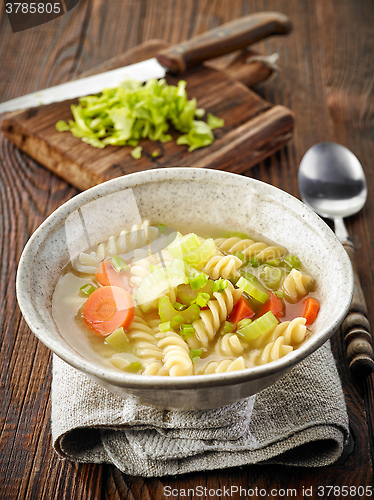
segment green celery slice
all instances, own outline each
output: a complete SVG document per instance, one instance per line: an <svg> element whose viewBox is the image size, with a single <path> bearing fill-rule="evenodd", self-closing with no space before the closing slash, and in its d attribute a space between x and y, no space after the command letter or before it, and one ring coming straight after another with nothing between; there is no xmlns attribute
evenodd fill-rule
<svg viewBox="0 0 374 500"><path fill-rule="evenodd" d="M162 296L170 290L175 288L182 283L187 283L188 279L185 273L180 269L173 267L163 268L165 267L158 269L146 276L140 285L136 295L136 300L138 305L150 303Z"/></svg>
<svg viewBox="0 0 374 500"><path fill-rule="evenodd" d="M275 290L275 289L279 288L280 285L283 277L283 274L281 269L277 267L267 266L266 264L261 270L259 276L268 288Z"/></svg>
<svg viewBox="0 0 374 500"><path fill-rule="evenodd" d="M270 310L259 318L237 330L237 335L243 339L243 340L248 341L255 339L264 334L268 333L277 326L279 322Z"/></svg>
<svg viewBox="0 0 374 500"><path fill-rule="evenodd" d="M123 328L121 327L120 327L108 336L106 337L105 342L115 349L121 352L122 351L126 351L129 345L129 340Z"/></svg>
<svg viewBox="0 0 374 500"><path fill-rule="evenodd" d="M247 278L241 277L236 284L240 288L245 291L248 295L255 299L259 302L263 304L266 302L269 296L265 289L258 281L255 277L249 278L248 273L247 274Z"/></svg>
<svg viewBox="0 0 374 500"><path fill-rule="evenodd" d="M185 262L188 264L198 268L207 263L216 253L216 246L214 240L210 238L203 241L198 247L193 250L187 255L184 258Z"/></svg>
<svg viewBox="0 0 374 500"><path fill-rule="evenodd" d="M192 251L200 245L200 240L198 236L194 233L190 233L184 236L179 233L178 232L176 238L168 246L168 250L170 254L174 257L183 259L185 255Z"/></svg>

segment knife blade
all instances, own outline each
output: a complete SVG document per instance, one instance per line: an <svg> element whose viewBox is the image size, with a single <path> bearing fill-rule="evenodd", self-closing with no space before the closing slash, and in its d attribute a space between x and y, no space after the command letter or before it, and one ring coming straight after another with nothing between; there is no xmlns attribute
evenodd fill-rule
<svg viewBox="0 0 374 500"><path fill-rule="evenodd" d="M125 78L131 78L144 82L152 78L163 78L168 70L174 74L182 74L187 70L207 60L224 55L236 50L244 48L253 43L272 35L289 33L291 29L291 23L288 17L281 13L275 12L262 12L240 18L222 25L192 39L159 52L156 57L134 64L91 76L71 81L19 97L0 104L0 113L44 105L62 101L100 92L105 88L118 86Z"/></svg>

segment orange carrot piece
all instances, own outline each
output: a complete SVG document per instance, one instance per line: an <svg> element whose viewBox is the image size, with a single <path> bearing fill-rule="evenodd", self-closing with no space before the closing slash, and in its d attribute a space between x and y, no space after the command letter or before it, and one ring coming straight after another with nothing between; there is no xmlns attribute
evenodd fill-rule
<svg viewBox="0 0 374 500"><path fill-rule="evenodd" d="M255 314L251 307L251 306L247 299L246 299L242 296L237 303L234 308L229 318L229 321L235 324L236 324L243 319L250 318L252 318Z"/></svg>
<svg viewBox="0 0 374 500"><path fill-rule="evenodd" d="M127 328L133 320L135 311L134 302L129 292L122 287L112 286L103 286L95 290L88 298L83 307L82 313L82 317L86 325L98 335L106 336L120 327Z"/></svg>
<svg viewBox="0 0 374 500"><path fill-rule="evenodd" d="M304 302L304 306L303 317L306 318L306 325L310 325L316 320L320 307L320 305L317 299L310 297L308 297Z"/></svg>
<svg viewBox="0 0 374 500"><path fill-rule="evenodd" d="M264 314L270 310L279 321L279 318L284 316L285 312L285 310L284 301L278 297L272 292L271 293L270 291L268 300L263 304L258 312L258 316L262 316Z"/></svg>
<svg viewBox="0 0 374 500"><path fill-rule="evenodd" d="M105 286L118 286L123 288L130 292L132 288L130 282L130 273L127 271L123 271L117 272L115 268L111 265L111 259L108 259L97 266L95 276L100 285Z"/></svg>

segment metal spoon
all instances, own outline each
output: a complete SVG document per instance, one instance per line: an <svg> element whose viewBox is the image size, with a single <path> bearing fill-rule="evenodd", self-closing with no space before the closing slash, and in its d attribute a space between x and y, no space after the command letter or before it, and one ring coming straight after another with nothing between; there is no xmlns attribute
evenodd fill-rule
<svg viewBox="0 0 374 500"><path fill-rule="evenodd" d="M333 219L336 235L348 253L352 263L355 281L353 298L348 314L342 325L342 329L346 342L351 371L355 373L371 373L374 369L374 362L370 327L367 317L367 307L359 279L355 256L355 248L349 237L343 218L353 215L362 209L366 201L367 195L367 186L364 172L359 161L353 153L344 146L331 142L324 142L315 145L307 151L301 161L298 175L299 189L303 201L318 214L323 217Z"/></svg>

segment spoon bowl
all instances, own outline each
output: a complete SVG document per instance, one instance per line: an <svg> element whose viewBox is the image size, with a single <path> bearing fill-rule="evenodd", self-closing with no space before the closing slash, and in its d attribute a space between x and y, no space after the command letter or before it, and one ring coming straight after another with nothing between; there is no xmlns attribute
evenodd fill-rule
<svg viewBox="0 0 374 500"><path fill-rule="evenodd" d="M374 371L374 360L370 327L367 317L367 308L365 298L360 283L355 254L355 248L349 237L343 218L353 215L360 211L365 204L367 197L367 186L364 171L358 159L352 152L342 145L331 142L324 142L315 145L308 150L302 159L300 165L298 178L300 194L304 203L321 216L333 219L336 235L346 250L350 258L354 273L354 292L348 315L342 325L342 329L347 347L347 354L350 361L351 372L357 373L368 374Z"/></svg>

